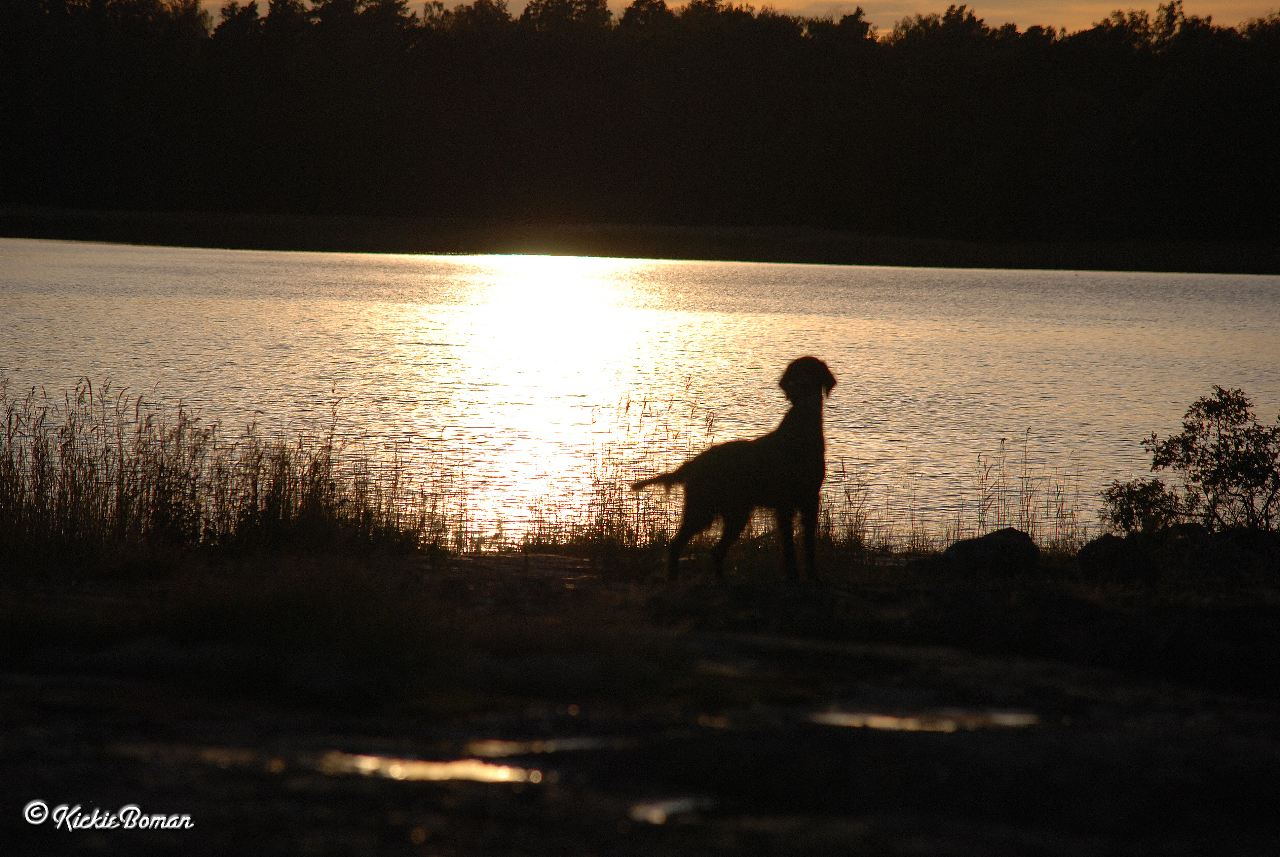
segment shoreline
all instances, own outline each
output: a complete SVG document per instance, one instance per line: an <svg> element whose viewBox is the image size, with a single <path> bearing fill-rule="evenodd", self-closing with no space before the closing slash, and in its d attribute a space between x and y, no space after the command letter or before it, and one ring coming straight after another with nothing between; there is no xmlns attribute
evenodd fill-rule
<svg viewBox="0 0 1280 857"><path fill-rule="evenodd" d="M922 267L1123 271L1280 275L1280 245L1258 242L1078 241L976 242L963 240L874 236L830 230L789 227L691 227L609 224L489 223L479 221L397 217L95 211L71 209L0 207L0 237L91 241L108 243L255 250L452 255L459 254L536 254L691 260Z"/></svg>

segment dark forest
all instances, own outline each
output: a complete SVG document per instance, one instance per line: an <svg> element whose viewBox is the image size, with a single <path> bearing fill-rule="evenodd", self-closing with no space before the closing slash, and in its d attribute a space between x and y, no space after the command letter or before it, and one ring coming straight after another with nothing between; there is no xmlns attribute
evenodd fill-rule
<svg viewBox="0 0 1280 857"><path fill-rule="evenodd" d="M963 6L907 19L877 34L858 12L838 20L805 18L707 0L672 9L661 0L637 0L615 19L601 0L535 0L517 17L499 0L481 0L451 9L434 2L415 12L402 0L270 0L266 7L229 1L216 24L191 0L6 0L0 22L0 204L110 210L384 215L519 222L818 227L876 234L983 240L1141 239L1274 241L1280 227L1280 12L1231 29L1185 13L1177 0L1155 12L1118 12L1088 30L1068 34L1050 27L989 26Z"/></svg>

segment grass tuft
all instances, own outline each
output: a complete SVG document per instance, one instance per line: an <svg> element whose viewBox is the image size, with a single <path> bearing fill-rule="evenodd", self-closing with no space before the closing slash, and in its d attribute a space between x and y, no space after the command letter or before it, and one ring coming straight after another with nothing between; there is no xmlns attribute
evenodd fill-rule
<svg viewBox="0 0 1280 857"><path fill-rule="evenodd" d="M9 566L117 569L169 564L192 551L247 553L265 550L444 550L452 531L442 494L405 487L397 462L384 467L368 456L345 451L332 429L319 435L282 439L265 437L253 423L235 436L186 407L166 408L85 380L59 401L34 388L16 396L0 378L0 560Z"/></svg>
<svg viewBox="0 0 1280 857"><path fill-rule="evenodd" d="M612 429L595 455L589 501L574 509L553 504L533 512L523 527L488 527L483 535L442 468L410 487L403 463L366 453L335 433L337 406L326 431L289 438L267 436L254 423L234 434L183 405L168 408L85 379L59 400L36 388L16 395L0 377L0 562L9 567L161 575L194 553L236 557L268 552L427 552L433 556L499 552L562 553L591 558L601 567L653 569L679 523L681 492L631 491L632 480L674 466L717 440L714 415L686 394L663 400L623 400L611 415ZM1020 463L1009 462L1003 439L996 458L979 457L975 490L958 504L955 517L939 529L916 514L916 496L875 498L864 472L840 459L829 467L819 534L819 553L840 565L859 568L891 554L934 554L957 539L1013 525L1027 532L1049 552L1072 555L1089 536L1082 521L1079 479L1034 472L1024 444ZM770 519L761 515L753 521L729 560L743 570L772 561L777 550ZM717 536L713 530L694 545L705 547Z"/></svg>

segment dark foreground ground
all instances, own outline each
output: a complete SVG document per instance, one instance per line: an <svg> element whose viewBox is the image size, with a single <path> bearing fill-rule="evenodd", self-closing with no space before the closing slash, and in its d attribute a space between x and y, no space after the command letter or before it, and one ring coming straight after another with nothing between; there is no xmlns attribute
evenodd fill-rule
<svg viewBox="0 0 1280 857"><path fill-rule="evenodd" d="M0 208L0 236L215 248L430 254L521 253L615 257L940 267L1280 274L1280 242L1096 241L981 242L945 239L879 236L806 228L684 227L607 224L502 223L381 217L91 211L58 209Z"/></svg>
<svg viewBox="0 0 1280 857"><path fill-rule="evenodd" d="M671 587L647 573L557 556L323 563L274 560L199 568L164 582L29 582L4 588L0 832L9 854L115 853L458 854L1274 855L1280 852L1280 690L1277 686L1280 589L1267 583L1165 581L1138 586L1081 581L1068 562L1042 570L1033 580L978 579L890 559L822 584L786 583L744 574L723 585L698 577ZM24 806L35 799L92 813L134 804L147 813L189 815L193 826L182 830L67 830L23 821Z"/></svg>

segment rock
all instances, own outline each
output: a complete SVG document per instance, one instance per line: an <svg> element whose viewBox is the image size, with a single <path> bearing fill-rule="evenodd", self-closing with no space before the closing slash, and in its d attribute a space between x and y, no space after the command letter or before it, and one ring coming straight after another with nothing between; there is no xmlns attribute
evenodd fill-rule
<svg viewBox="0 0 1280 857"><path fill-rule="evenodd" d="M1207 541L1217 560L1219 567L1228 567L1247 574L1275 577L1280 574L1280 532L1270 531L1236 529L1212 534Z"/></svg>
<svg viewBox="0 0 1280 857"><path fill-rule="evenodd" d="M1157 571L1155 562L1148 547L1135 536L1122 537L1107 533L1097 537L1080 548L1076 558L1082 571L1092 576L1131 579L1145 579L1153 577Z"/></svg>
<svg viewBox="0 0 1280 857"><path fill-rule="evenodd" d="M1132 533L1123 537L1110 534L1101 535L1081 548L1077 557L1081 570L1088 575L1127 580L1153 581L1159 578L1207 578L1213 576L1242 579L1280 575L1280 533L1256 530L1234 529L1210 532L1201 525L1192 523L1175 525L1148 532Z"/></svg>
<svg viewBox="0 0 1280 857"><path fill-rule="evenodd" d="M1040 553L1032 538L1026 533L1015 528L1005 528L978 537L961 540L954 543L943 552L943 559L956 569L967 572L985 572L1006 575L1033 570L1037 566Z"/></svg>

